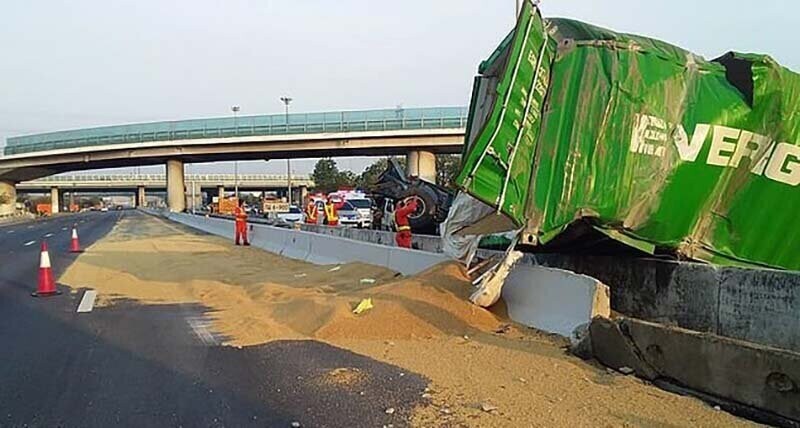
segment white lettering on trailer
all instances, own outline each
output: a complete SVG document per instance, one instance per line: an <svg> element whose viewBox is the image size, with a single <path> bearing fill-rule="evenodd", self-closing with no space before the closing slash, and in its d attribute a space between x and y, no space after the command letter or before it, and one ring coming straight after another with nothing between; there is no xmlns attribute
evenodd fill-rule
<svg viewBox="0 0 800 428"><path fill-rule="evenodd" d="M673 144L682 162L695 162L703 146L711 133L711 142L705 163L709 165L734 168L738 168L743 158L749 158L750 172L756 175L763 175L768 179L792 186L800 185L800 146L784 142L778 143L765 136L746 130L724 126L699 123L695 125L694 132L690 138L682 124L672 124L659 117L642 114L636 114L631 137L630 152L650 156L664 157L670 140Z"/></svg>

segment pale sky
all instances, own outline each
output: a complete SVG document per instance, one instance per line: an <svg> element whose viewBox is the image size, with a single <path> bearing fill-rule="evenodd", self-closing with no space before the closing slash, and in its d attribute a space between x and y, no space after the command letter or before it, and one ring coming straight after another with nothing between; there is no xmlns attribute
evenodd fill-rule
<svg viewBox="0 0 800 428"><path fill-rule="evenodd" d="M515 0L415 0L393 1L367 0L174 0L58 0L3 1L0 15L0 142L9 136L101 125L230 115L230 105L241 105L241 114L282 113L281 95L293 96L292 112L303 112L349 109L467 105L477 64L489 54L513 26ZM704 0L542 0L543 15L574 18L616 30L653 36L711 58L730 50L767 53L792 70L800 71L800 35L794 26L800 11L799 2L784 0L741 1ZM242 163L241 172L285 173L284 161ZM339 166L359 172L370 160L361 158L340 158ZM231 164L220 163L195 167L193 171L232 172ZM307 173L313 166L314 160L293 162L296 173ZM164 167L151 167L144 171L161 172Z"/></svg>

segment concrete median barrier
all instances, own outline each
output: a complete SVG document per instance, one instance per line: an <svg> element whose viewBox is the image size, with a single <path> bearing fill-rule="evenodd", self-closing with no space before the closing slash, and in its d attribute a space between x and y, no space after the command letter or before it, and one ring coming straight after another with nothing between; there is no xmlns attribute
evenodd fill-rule
<svg viewBox="0 0 800 428"><path fill-rule="evenodd" d="M252 245L261 249L295 259L307 261L317 264L327 264L361 262L390 268L406 275L413 275L448 259L444 255L435 253L391 247L334 236L251 223ZM169 213L166 218L211 234L233 238L233 223L230 219L196 216L180 213Z"/></svg>
<svg viewBox="0 0 800 428"><path fill-rule="evenodd" d="M345 239L334 236L314 234L314 239L312 243L312 250L309 254L307 261L314 263L321 264L337 263L342 261L343 255L347 255L347 261L354 262L361 262L380 266L391 267L389 263L389 247L349 239ZM402 273L410 272L415 273L419 266L414 265Z"/></svg>
<svg viewBox="0 0 800 428"><path fill-rule="evenodd" d="M306 260L308 257L311 250L311 246L313 235L308 233L286 230L285 236L280 254L286 257L301 260ZM255 227L259 230L274 229L267 226L263 226L259 225ZM276 239L281 235L272 230L273 233Z"/></svg>
<svg viewBox="0 0 800 428"><path fill-rule="evenodd" d="M405 274L407 272L418 272L439 263L450 260L450 258L443 254L408 249L396 247L384 247L387 251L388 262L387 266L391 269Z"/></svg>
<svg viewBox="0 0 800 428"><path fill-rule="evenodd" d="M607 286L594 278L564 270L520 263L512 269L503 288L502 295L507 305L509 316L516 321L535 328L568 337L580 326L588 325L595 316L610 317L610 292Z"/></svg>
<svg viewBox="0 0 800 428"><path fill-rule="evenodd" d="M680 386L775 414L793 420L795 424L782 420L771 419L768 415L749 415L771 424L795 426L800 419L800 354L793 352L710 334L624 317L612 319L598 317L593 320L589 329L593 354L601 363L615 368L628 367L641 377L652 381L667 380ZM740 414L750 410L733 408L728 409Z"/></svg>

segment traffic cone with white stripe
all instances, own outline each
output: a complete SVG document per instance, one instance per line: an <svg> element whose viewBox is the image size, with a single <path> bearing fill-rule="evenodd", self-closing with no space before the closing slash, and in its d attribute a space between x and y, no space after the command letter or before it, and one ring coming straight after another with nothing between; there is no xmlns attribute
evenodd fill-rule
<svg viewBox="0 0 800 428"><path fill-rule="evenodd" d="M72 231L71 242L69 251L72 253L81 253L82 251L80 248L77 231L76 226L73 226Z"/></svg>
<svg viewBox="0 0 800 428"><path fill-rule="evenodd" d="M41 248L39 273L37 290L31 294L35 297L42 297L60 294L62 293L57 290L54 277L52 271L48 249L47 242L42 240Z"/></svg>

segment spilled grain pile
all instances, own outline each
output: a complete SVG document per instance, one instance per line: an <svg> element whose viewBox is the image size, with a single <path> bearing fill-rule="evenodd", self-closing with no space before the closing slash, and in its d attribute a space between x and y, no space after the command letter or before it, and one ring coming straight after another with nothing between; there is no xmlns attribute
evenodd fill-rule
<svg viewBox="0 0 800 428"><path fill-rule="evenodd" d="M87 287L98 290L101 307L121 301L155 305L189 303L203 306L215 332L232 345L254 345L280 339L317 339L422 374L431 380L426 403L415 411L412 423L419 426L528 426L534 423L544 426L688 425L727 426L741 425L743 421L716 411L696 400L671 394L643 384L634 378L618 376L564 354L557 339L513 324L506 319L501 303L492 313L467 302L472 287L458 264L444 263L413 277L403 278L385 268L357 263L321 267L250 248L235 247L222 238L194 234L157 218L139 216L135 219L123 218L110 234L87 249L64 273L59 282L76 288ZM367 374L355 369L342 366L314 380L320 384L342 389L357 388ZM370 298L374 307L358 315L352 313L360 300Z"/></svg>

